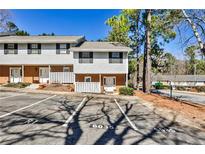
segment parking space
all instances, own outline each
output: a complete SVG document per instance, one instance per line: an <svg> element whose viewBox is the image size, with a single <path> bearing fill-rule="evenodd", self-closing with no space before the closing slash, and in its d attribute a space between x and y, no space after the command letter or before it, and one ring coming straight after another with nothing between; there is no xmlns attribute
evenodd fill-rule
<svg viewBox="0 0 205 154"><path fill-rule="evenodd" d="M17 96L24 95L25 93L11 92L0 92L0 100L1 100L14 97Z"/></svg>
<svg viewBox="0 0 205 154"><path fill-rule="evenodd" d="M87 98L83 97L57 95L33 94L27 94L11 97L11 93L4 92L0 94L8 97L8 98L0 100L0 144L205 144L205 132L195 128L182 125L177 123L173 120L168 120L165 118L160 116L145 106L138 100L120 99L91 97Z"/></svg>

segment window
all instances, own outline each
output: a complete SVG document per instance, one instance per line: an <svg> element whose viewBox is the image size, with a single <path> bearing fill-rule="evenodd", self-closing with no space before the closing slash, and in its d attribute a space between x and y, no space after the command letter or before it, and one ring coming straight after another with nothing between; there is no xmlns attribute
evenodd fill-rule
<svg viewBox="0 0 205 154"><path fill-rule="evenodd" d="M87 76L84 78L84 82L91 82L91 76Z"/></svg>
<svg viewBox="0 0 205 154"><path fill-rule="evenodd" d="M109 63L123 63L123 52L109 52Z"/></svg>
<svg viewBox="0 0 205 154"><path fill-rule="evenodd" d="M69 54L70 52L69 48L70 50L70 44L60 43L62 44L58 43L56 45L56 54Z"/></svg>
<svg viewBox="0 0 205 154"><path fill-rule="evenodd" d="M79 52L79 63L93 63L93 52Z"/></svg>
<svg viewBox="0 0 205 154"><path fill-rule="evenodd" d="M16 45L12 44L8 44L8 49L14 49L14 46Z"/></svg>
<svg viewBox="0 0 205 154"><path fill-rule="evenodd" d="M116 77L104 77L104 86L111 86L112 87L116 85Z"/></svg>
<svg viewBox="0 0 205 154"><path fill-rule="evenodd" d="M28 44L28 54L41 54L41 44L35 43L31 43L33 44Z"/></svg>
<svg viewBox="0 0 205 154"><path fill-rule="evenodd" d="M4 44L4 54L18 54L18 44L8 43L10 44Z"/></svg>
<svg viewBox="0 0 205 154"><path fill-rule="evenodd" d="M38 44L31 44L31 49L38 49Z"/></svg>
<svg viewBox="0 0 205 154"><path fill-rule="evenodd" d="M70 72L70 67L63 67L63 72Z"/></svg>

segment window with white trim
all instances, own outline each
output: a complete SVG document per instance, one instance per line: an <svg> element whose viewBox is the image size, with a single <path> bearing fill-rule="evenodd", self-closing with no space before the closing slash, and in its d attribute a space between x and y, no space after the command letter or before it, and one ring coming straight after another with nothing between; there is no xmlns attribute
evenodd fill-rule
<svg viewBox="0 0 205 154"><path fill-rule="evenodd" d="M18 44L10 43L8 44L4 44L4 54L18 54Z"/></svg>
<svg viewBox="0 0 205 154"><path fill-rule="evenodd" d="M93 52L79 52L79 63L93 63Z"/></svg>
<svg viewBox="0 0 205 154"><path fill-rule="evenodd" d="M104 86L116 86L116 77L112 76L114 77L104 77L104 81L102 82L104 82Z"/></svg>
<svg viewBox="0 0 205 154"><path fill-rule="evenodd" d="M12 44L8 44L8 49L15 49L14 46L16 45Z"/></svg>
<svg viewBox="0 0 205 154"><path fill-rule="evenodd" d="M109 63L123 63L123 52L109 52Z"/></svg>
<svg viewBox="0 0 205 154"><path fill-rule="evenodd" d="M69 54L70 53L70 49L69 51L70 47L70 44L62 43L57 43L56 46L56 54Z"/></svg>
<svg viewBox="0 0 205 154"><path fill-rule="evenodd" d="M29 43L28 46L28 54L41 54L41 44L37 43Z"/></svg>
<svg viewBox="0 0 205 154"><path fill-rule="evenodd" d="M84 78L84 82L91 82L91 76L85 76Z"/></svg>
<svg viewBox="0 0 205 154"><path fill-rule="evenodd" d="M70 72L70 67L63 67L63 72Z"/></svg>

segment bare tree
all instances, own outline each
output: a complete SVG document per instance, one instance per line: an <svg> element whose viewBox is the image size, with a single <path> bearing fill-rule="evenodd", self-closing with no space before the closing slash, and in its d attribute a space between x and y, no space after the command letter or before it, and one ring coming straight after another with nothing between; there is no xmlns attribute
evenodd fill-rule
<svg viewBox="0 0 205 154"><path fill-rule="evenodd" d="M10 12L9 11L4 9L0 9L0 31L6 31L7 29L7 24L10 18Z"/></svg>
<svg viewBox="0 0 205 154"><path fill-rule="evenodd" d="M144 53L144 59L143 76L143 92L148 93L150 93L151 87L151 54L150 56L151 52L151 10L149 9L145 11L146 17L146 31L145 33L146 39Z"/></svg>
<svg viewBox="0 0 205 154"><path fill-rule="evenodd" d="M202 53L205 53L205 49L201 38L198 31L196 26L194 22L192 21L190 16L188 15L184 9L182 9L182 12L185 18L190 25L193 31L194 35L196 38L199 45L200 49Z"/></svg>

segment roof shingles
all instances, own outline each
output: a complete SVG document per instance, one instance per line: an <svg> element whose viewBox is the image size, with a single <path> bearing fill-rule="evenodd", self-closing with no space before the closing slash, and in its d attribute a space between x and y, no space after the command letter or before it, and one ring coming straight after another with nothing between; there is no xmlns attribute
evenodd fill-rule
<svg viewBox="0 0 205 154"><path fill-rule="evenodd" d="M125 52L132 51L132 49L121 44L116 42L89 42L87 41L83 43L78 47L73 47L72 50L77 52L81 51L80 52L86 51L84 52L91 51L97 51L101 52L105 51L116 52L114 51L118 52L120 51Z"/></svg>
<svg viewBox="0 0 205 154"><path fill-rule="evenodd" d="M84 36L6 36L4 37L0 37L0 43L77 43L83 40L84 40Z"/></svg>

